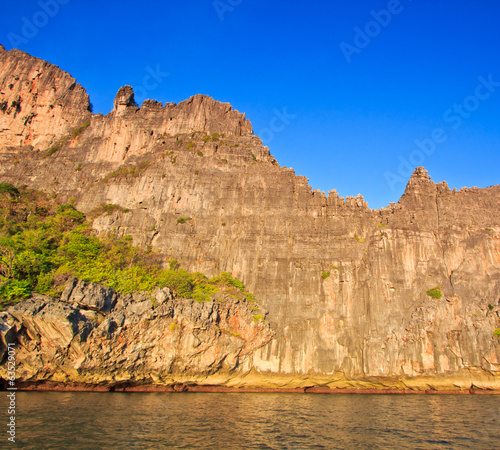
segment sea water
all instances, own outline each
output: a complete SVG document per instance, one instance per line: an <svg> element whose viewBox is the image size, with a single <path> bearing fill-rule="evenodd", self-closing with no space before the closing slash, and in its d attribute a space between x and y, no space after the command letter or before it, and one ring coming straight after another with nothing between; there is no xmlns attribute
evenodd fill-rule
<svg viewBox="0 0 500 450"><path fill-rule="evenodd" d="M283 394L193 393L130 393L16 392L16 445L7 441L7 392L0 392L0 405L5 419L1 435L0 448L46 449L126 449L133 448L156 449L166 448L207 449L344 449L356 448L377 449L445 449L463 448L486 449L500 448L500 395L433 395Z"/></svg>

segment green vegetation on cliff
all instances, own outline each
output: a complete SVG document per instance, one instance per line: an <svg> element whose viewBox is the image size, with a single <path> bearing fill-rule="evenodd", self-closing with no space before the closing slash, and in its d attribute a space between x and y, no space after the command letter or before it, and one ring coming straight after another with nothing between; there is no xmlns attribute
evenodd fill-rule
<svg viewBox="0 0 500 450"><path fill-rule="evenodd" d="M60 205L41 192L17 188L7 183L0 183L0 305L6 305L28 297L33 292L57 296L62 292L66 281L70 276L103 284L123 293L146 290L150 291L156 287L168 287L181 297L202 301L209 300L211 294L222 293L242 299L255 300L254 296L246 291L243 284L228 273L223 273L211 279L200 273L191 273L181 269L178 262L171 259L165 269L166 258L162 254L134 247L129 236L118 238L111 234L96 236L85 215L70 204Z"/></svg>
<svg viewBox="0 0 500 450"><path fill-rule="evenodd" d="M439 286L438 286L436 287L435 287L426 291L426 294L431 297L436 299L440 299L443 295Z"/></svg>

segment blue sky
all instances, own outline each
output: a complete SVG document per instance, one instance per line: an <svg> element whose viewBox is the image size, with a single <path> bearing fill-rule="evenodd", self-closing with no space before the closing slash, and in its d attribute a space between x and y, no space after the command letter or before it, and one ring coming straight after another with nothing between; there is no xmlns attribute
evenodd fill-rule
<svg viewBox="0 0 500 450"><path fill-rule="evenodd" d="M150 98L165 102L179 102L197 93L207 94L247 114L257 135L263 138L280 164L308 177L313 188L326 191L337 188L341 196L362 194L373 209L398 200L414 166L424 165L434 181L446 180L451 187L475 186L482 187L499 183L500 115L499 1L445 0L300 1L238 0L168 0L143 2L125 1L67 0L3 1L0 21L0 42L8 49L15 47L44 59L71 73L88 91L96 112L109 113L116 91L125 83L134 86L139 101Z"/></svg>

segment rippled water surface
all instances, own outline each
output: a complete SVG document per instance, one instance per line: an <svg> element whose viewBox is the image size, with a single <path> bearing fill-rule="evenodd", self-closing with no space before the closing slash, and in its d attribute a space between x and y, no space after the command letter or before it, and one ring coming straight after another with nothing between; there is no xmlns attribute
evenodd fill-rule
<svg viewBox="0 0 500 450"><path fill-rule="evenodd" d="M114 393L17 392L17 446L24 449L59 448L91 449L166 448L241 449L303 449L366 448L374 449L403 448L421 449L460 448L491 449L500 447L500 396L354 395L282 394ZM5 419L7 415L6 392L0 392L0 405ZM1 434L0 448L8 448L6 425L2 425L5 430Z"/></svg>

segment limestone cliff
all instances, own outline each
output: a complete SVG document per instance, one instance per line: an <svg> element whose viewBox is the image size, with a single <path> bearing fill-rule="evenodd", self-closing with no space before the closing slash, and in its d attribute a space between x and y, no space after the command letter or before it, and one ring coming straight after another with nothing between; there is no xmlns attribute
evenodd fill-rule
<svg viewBox="0 0 500 450"><path fill-rule="evenodd" d="M238 366L239 359L270 341L273 335L262 314L255 321L252 307L246 302L232 299L229 295L220 300L203 303L177 298L166 288L157 290L151 294L117 295L113 290L95 284L71 279L59 300L39 295L18 304L0 315L0 333L4 341L17 342L17 360L21 362L17 371L18 377L23 381L76 383L88 386L92 385L115 389L158 382L175 386L182 384L182 380L203 381L217 379L227 381L229 372ZM7 348L3 344L2 357Z"/></svg>
<svg viewBox="0 0 500 450"><path fill-rule="evenodd" d="M95 218L94 228L132 236L138 245L149 245L179 259L187 269L212 275L228 270L258 296L269 311L268 321L275 335L270 342L247 353L232 370L232 379L251 385L274 387L308 386L467 389L471 386L500 389L500 342L492 334L499 325L500 279L500 186L450 190L445 182L435 184L423 168L416 169L398 203L379 210L371 210L361 196L343 199L333 190L328 195L310 188L307 179L278 164L253 131L244 115L206 96L198 95L176 105L147 101L136 107L130 86L119 89L112 112L105 116L90 114L87 94L67 73L22 52L0 50L0 160L0 181L22 184L56 194L61 199L75 198L77 207L88 212L103 203L114 203L125 209ZM439 285L443 297L433 298L426 293Z"/></svg>

